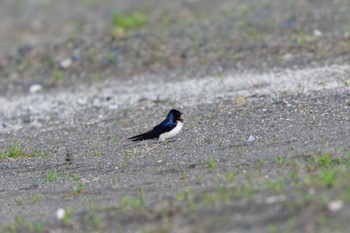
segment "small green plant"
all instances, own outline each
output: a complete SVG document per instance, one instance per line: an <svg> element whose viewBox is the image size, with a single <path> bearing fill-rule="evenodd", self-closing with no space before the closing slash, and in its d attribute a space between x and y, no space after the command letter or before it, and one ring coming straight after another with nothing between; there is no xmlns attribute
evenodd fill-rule
<svg viewBox="0 0 350 233"><path fill-rule="evenodd" d="M331 154L329 153L324 153L319 156L315 158L315 162L318 166L323 167L329 167L332 161Z"/></svg>
<svg viewBox="0 0 350 233"><path fill-rule="evenodd" d="M319 180L321 184L328 187L336 185L335 184L336 180L336 176L333 170L327 169L325 170L323 170L319 171Z"/></svg>
<svg viewBox="0 0 350 233"><path fill-rule="evenodd" d="M65 210L64 215L62 219L62 221L64 225L68 225L72 216L73 211L72 207L67 207Z"/></svg>
<svg viewBox="0 0 350 233"><path fill-rule="evenodd" d="M298 45L300 46L304 46L306 42L306 36L305 32L301 31L299 31L299 32L295 34L295 38Z"/></svg>
<svg viewBox="0 0 350 233"><path fill-rule="evenodd" d="M217 79L219 83L223 83L224 81L224 77L225 79L224 75L219 75L217 78Z"/></svg>
<svg viewBox="0 0 350 233"><path fill-rule="evenodd" d="M23 228L24 222L22 215L17 215L15 218L15 222L17 227L19 228Z"/></svg>
<svg viewBox="0 0 350 233"><path fill-rule="evenodd" d="M72 196L77 196L82 193L84 192L84 187L83 183L78 183L80 184L75 185L73 188Z"/></svg>
<svg viewBox="0 0 350 233"><path fill-rule="evenodd" d="M183 191L176 193L176 199L180 201L186 201L188 205L189 209L193 215L196 208L196 204L194 200L194 195L190 189L188 188Z"/></svg>
<svg viewBox="0 0 350 233"><path fill-rule="evenodd" d="M95 81L99 81L103 78L102 77L100 73L96 73L92 75L92 80Z"/></svg>
<svg viewBox="0 0 350 233"><path fill-rule="evenodd" d="M111 61L115 59L115 55L112 51L108 51L104 54L104 58L108 60L109 61Z"/></svg>
<svg viewBox="0 0 350 233"><path fill-rule="evenodd" d="M279 155L278 157L277 155L277 164L280 166L283 164L284 160L283 156Z"/></svg>
<svg viewBox="0 0 350 233"><path fill-rule="evenodd" d="M122 138L119 136L115 136L114 135L113 140L116 144L119 144L121 142Z"/></svg>
<svg viewBox="0 0 350 233"><path fill-rule="evenodd" d="M34 148L32 152L30 154L31 157L38 156L48 156L48 152L41 151L37 148Z"/></svg>
<svg viewBox="0 0 350 233"><path fill-rule="evenodd" d="M18 140L10 145L9 146L6 151L0 152L0 159L7 158L5 157L13 158L24 157L28 157L31 155L23 150L23 145Z"/></svg>
<svg viewBox="0 0 350 233"><path fill-rule="evenodd" d="M286 183L284 179L282 178L278 178L278 179L274 181L268 182L267 186L268 188L273 190L277 192L281 192L284 188L286 185Z"/></svg>
<svg viewBox="0 0 350 233"><path fill-rule="evenodd" d="M348 78L344 77L343 79L342 77L340 81L344 84L343 85L346 87L350 86L350 80L348 76Z"/></svg>
<svg viewBox="0 0 350 233"><path fill-rule="evenodd" d="M297 171L293 170L294 171L291 171L289 175L292 180L296 180L298 178L298 174Z"/></svg>
<svg viewBox="0 0 350 233"><path fill-rule="evenodd" d="M44 230L44 225L41 223L30 221L32 220L27 220L26 223L27 228L29 232L38 232L36 233L43 232Z"/></svg>
<svg viewBox="0 0 350 233"><path fill-rule="evenodd" d="M25 203L25 199L21 196L19 196L15 198L15 202L17 206L18 205L19 206L24 204Z"/></svg>
<svg viewBox="0 0 350 233"><path fill-rule="evenodd" d="M29 196L29 200L32 202L38 202L41 196L40 194L36 192L36 193L33 194Z"/></svg>
<svg viewBox="0 0 350 233"><path fill-rule="evenodd" d="M232 171L228 171L230 172L225 173L225 177L226 181L230 183L230 181L231 183L236 175L236 173Z"/></svg>
<svg viewBox="0 0 350 233"><path fill-rule="evenodd" d="M48 68L52 68L54 65L54 59L48 54L42 54L40 58L41 65L42 63L44 67Z"/></svg>
<svg viewBox="0 0 350 233"><path fill-rule="evenodd" d="M59 174L57 170L55 169L51 170L49 170L47 175L46 177L46 181L47 183L52 182L56 180Z"/></svg>
<svg viewBox="0 0 350 233"><path fill-rule="evenodd" d="M138 190L138 198L135 198L127 195L122 197L122 198L119 204L119 208L122 210L139 209L143 207L144 205L144 189L142 188Z"/></svg>
<svg viewBox="0 0 350 233"><path fill-rule="evenodd" d="M209 157L207 161L208 164L210 168L214 170L216 167L216 162L214 158L213 157Z"/></svg>
<svg viewBox="0 0 350 233"><path fill-rule="evenodd" d="M247 185L244 185L242 184L240 185L233 190L234 191L234 195L238 197L248 197L252 195L253 193L253 189Z"/></svg>
<svg viewBox="0 0 350 233"><path fill-rule="evenodd" d="M238 21L238 26L243 33L246 38L249 39L255 40L259 39L260 35L259 33L252 24L246 21L240 21L239 23Z"/></svg>
<svg viewBox="0 0 350 233"><path fill-rule="evenodd" d="M75 173L74 172L71 176L74 181L78 181L81 180L81 176L80 178L79 174Z"/></svg>
<svg viewBox="0 0 350 233"><path fill-rule="evenodd" d="M198 184L202 184L203 182L203 176L199 175L195 175L195 183Z"/></svg>
<svg viewBox="0 0 350 233"><path fill-rule="evenodd" d="M101 153L99 149L95 148L93 151L95 157L100 157L101 155Z"/></svg>
<svg viewBox="0 0 350 233"><path fill-rule="evenodd" d="M213 179L214 184L218 186L220 185L220 181L219 177L215 176Z"/></svg>
<svg viewBox="0 0 350 233"><path fill-rule="evenodd" d="M257 168L261 168L264 162L265 161L261 158L259 158L257 164Z"/></svg>
<svg viewBox="0 0 350 233"><path fill-rule="evenodd" d="M90 211L95 213L99 211L100 209L100 208L97 202L91 201L89 204L89 209Z"/></svg>
<svg viewBox="0 0 350 233"><path fill-rule="evenodd" d="M140 12L135 12L133 13L128 14L114 13L112 15L112 26L115 28L120 28L126 30L130 29L137 28L144 26L147 20L147 16Z"/></svg>
<svg viewBox="0 0 350 233"><path fill-rule="evenodd" d="M59 70L54 70L50 78L50 80L58 82L62 80L63 78L63 71Z"/></svg>
<svg viewBox="0 0 350 233"><path fill-rule="evenodd" d="M248 118L250 115L249 111L243 111L242 114L243 119L244 118Z"/></svg>
<svg viewBox="0 0 350 233"><path fill-rule="evenodd" d="M188 188L186 188L186 189L180 192L176 193L175 197L176 195L176 197L179 201L183 201L183 200L187 199L188 196L193 196L192 191Z"/></svg>

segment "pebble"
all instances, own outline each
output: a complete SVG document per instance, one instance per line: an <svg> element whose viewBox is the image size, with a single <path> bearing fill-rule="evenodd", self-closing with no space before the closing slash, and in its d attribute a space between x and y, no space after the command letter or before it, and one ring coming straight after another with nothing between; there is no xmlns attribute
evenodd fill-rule
<svg viewBox="0 0 350 233"><path fill-rule="evenodd" d="M289 53L283 55L283 60L288 61L292 60L293 59L293 55Z"/></svg>
<svg viewBox="0 0 350 233"><path fill-rule="evenodd" d="M62 220L64 218L65 214L65 210L61 208L59 208L56 212L56 216L58 220Z"/></svg>
<svg viewBox="0 0 350 233"><path fill-rule="evenodd" d="M315 29L313 33L314 33L315 36L320 37L324 34L320 31L321 30Z"/></svg>
<svg viewBox="0 0 350 233"><path fill-rule="evenodd" d="M41 91L42 89L42 85L38 84L34 84L30 86L29 91L31 94L35 94Z"/></svg>
<svg viewBox="0 0 350 233"><path fill-rule="evenodd" d="M250 135L248 139L247 140L248 143L250 143L254 141L255 139L253 135Z"/></svg>
<svg viewBox="0 0 350 233"><path fill-rule="evenodd" d="M75 61L80 61L81 60L81 56L80 53L75 53L74 55L73 53L72 60Z"/></svg>
<svg viewBox="0 0 350 233"><path fill-rule="evenodd" d="M328 210L332 212L336 212L343 208L344 204L342 200L333 200L329 202L327 208L328 206Z"/></svg>
<svg viewBox="0 0 350 233"><path fill-rule="evenodd" d="M87 99L83 98L79 98L78 100L77 98L77 103L80 105L86 105L87 103Z"/></svg>
<svg viewBox="0 0 350 233"><path fill-rule="evenodd" d="M244 105L248 102L247 101L244 97L238 97L234 99L234 103L237 105Z"/></svg>
<svg viewBox="0 0 350 233"><path fill-rule="evenodd" d="M271 196L266 198L265 201L268 204L272 204L280 202L283 202L288 198L284 195L281 195L277 196Z"/></svg>
<svg viewBox="0 0 350 233"><path fill-rule="evenodd" d="M71 58L67 58L65 59L60 62L60 66L62 69L66 69L70 67L72 63L72 59Z"/></svg>

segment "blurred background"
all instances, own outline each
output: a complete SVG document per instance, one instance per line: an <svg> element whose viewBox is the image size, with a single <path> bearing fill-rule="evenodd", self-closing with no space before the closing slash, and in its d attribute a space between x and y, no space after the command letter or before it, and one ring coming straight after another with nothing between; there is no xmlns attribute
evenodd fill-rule
<svg viewBox="0 0 350 233"><path fill-rule="evenodd" d="M75 231L79 232L108 232L109 228L117 232L221 232L271 232L348 232L350 205L349 173L350 161L349 133L350 123L350 4L349 0L79 0L0 0L0 220L0 232L49 232ZM131 144L126 138L148 130L163 119L171 107L184 111L185 127L175 142L163 145L157 143ZM65 219L60 215L66 210Z"/></svg>
<svg viewBox="0 0 350 233"><path fill-rule="evenodd" d="M60 1L38 0L0 0L0 94L28 91L31 85L38 84L48 89L54 87L75 85L81 82L92 82L114 78L125 78L146 73L165 74L172 71L177 78L188 75L200 77L213 74L219 75L231 70L270 70L277 67L288 68L348 62L350 47L349 37L350 27L350 3L346 0L329 1L325 0L287 0L283 1L273 0L220 0L216 1L200 0L163 1L159 0L100 0Z"/></svg>

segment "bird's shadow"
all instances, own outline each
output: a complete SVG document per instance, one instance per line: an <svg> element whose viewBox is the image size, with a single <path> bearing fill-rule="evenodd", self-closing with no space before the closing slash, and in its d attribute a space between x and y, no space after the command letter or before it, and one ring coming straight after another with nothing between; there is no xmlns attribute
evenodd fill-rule
<svg viewBox="0 0 350 233"><path fill-rule="evenodd" d="M151 149L154 149L160 146L170 144L168 143L172 143L176 141L176 139L171 139L163 142L161 142L157 140L145 140L139 141L127 142L124 144L120 146L123 148L142 147L151 147Z"/></svg>

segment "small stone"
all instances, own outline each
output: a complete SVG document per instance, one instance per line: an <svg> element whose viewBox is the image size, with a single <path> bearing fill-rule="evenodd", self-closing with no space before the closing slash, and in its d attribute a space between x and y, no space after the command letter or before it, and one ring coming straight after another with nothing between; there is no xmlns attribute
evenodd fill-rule
<svg viewBox="0 0 350 233"><path fill-rule="evenodd" d="M73 53L72 60L75 61L80 61L81 57L80 53L75 53L74 55Z"/></svg>
<svg viewBox="0 0 350 233"><path fill-rule="evenodd" d="M316 29L314 31L314 35L318 37L321 37L323 34L320 30Z"/></svg>
<svg viewBox="0 0 350 233"><path fill-rule="evenodd" d="M234 103L237 105L245 105L247 102L245 98L243 97L238 97L234 99Z"/></svg>
<svg viewBox="0 0 350 233"><path fill-rule="evenodd" d="M64 218L65 214L65 210L61 208L59 208L56 212L56 216L58 220L62 220Z"/></svg>
<svg viewBox="0 0 350 233"><path fill-rule="evenodd" d="M120 27L116 27L115 29L114 27L112 34L113 32L113 34L116 38L120 38L124 36L125 36L125 31L124 29Z"/></svg>
<svg viewBox="0 0 350 233"><path fill-rule="evenodd" d="M327 208L328 206L328 210L332 212L336 212L343 208L344 204L342 200L333 200L329 202Z"/></svg>
<svg viewBox="0 0 350 233"><path fill-rule="evenodd" d="M248 143L250 143L254 141L255 139L253 135L250 135L248 139L247 140Z"/></svg>
<svg viewBox="0 0 350 233"><path fill-rule="evenodd" d="M288 61L292 60L293 59L293 55L289 53L283 55L283 60Z"/></svg>
<svg viewBox="0 0 350 233"><path fill-rule="evenodd" d="M42 89L42 85L38 84L34 84L30 86L29 91L31 94L35 94L41 91Z"/></svg>
<svg viewBox="0 0 350 233"><path fill-rule="evenodd" d="M60 66L62 69L66 69L70 67L72 63L72 59L71 58L67 58L65 59L60 62Z"/></svg>
<svg viewBox="0 0 350 233"><path fill-rule="evenodd" d="M77 103L80 105L86 105L87 104L87 100L84 98L79 98L78 100L77 98Z"/></svg>
<svg viewBox="0 0 350 233"><path fill-rule="evenodd" d="M288 198L284 195L281 195L277 196L271 196L266 198L265 201L268 204L272 204L280 202L283 202Z"/></svg>

